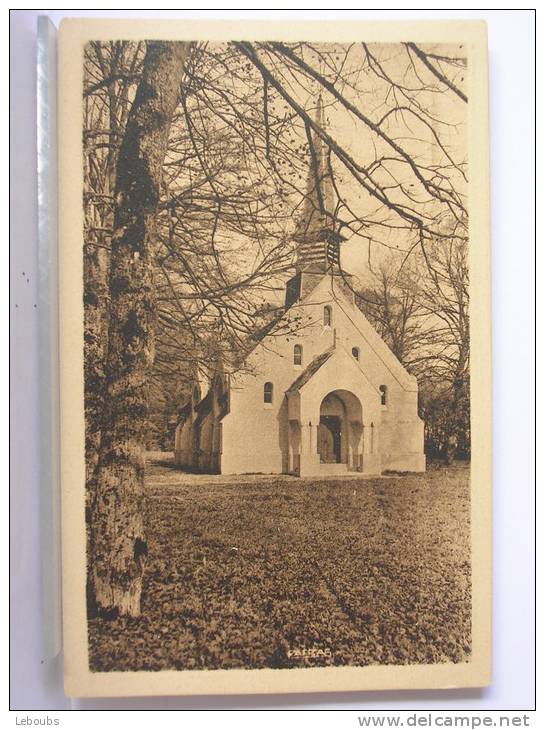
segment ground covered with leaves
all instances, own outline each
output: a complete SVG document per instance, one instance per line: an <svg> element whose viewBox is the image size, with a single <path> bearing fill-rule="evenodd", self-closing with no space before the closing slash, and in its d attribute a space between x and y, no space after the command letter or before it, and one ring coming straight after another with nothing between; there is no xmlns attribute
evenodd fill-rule
<svg viewBox="0 0 545 730"><path fill-rule="evenodd" d="M302 479L287 477L221 477L183 474L174 468L167 455L153 457L147 464L147 534L149 552L140 619L89 620L89 652L92 671L239 668L462 662L469 660L471 649L471 608L469 468L461 465L430 470L425 474L392 475L378 478ZM318 658L290 656L290 650L320 649Z"/></svg>

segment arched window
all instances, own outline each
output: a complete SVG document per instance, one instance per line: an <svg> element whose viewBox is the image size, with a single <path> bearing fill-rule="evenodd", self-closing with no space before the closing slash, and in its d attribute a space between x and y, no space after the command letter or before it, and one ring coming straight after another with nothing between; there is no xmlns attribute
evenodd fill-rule
<svg viewBox="0 0 545 730"><path fill-rule="evenodd" d="M294 365L301 365L302 363L302 346L298 344L297 343L294 347L293 352L293 359Z"/></svg>
<svg viewBox="0 0 545 730"><path fill-rule="evenodd" d="M323 312L323 322L324 326L331 326L332 322L332 311L330 306L325 306Z"/></svg>
<svg viewBox="0 0 545 730"><path fill-rule="evenodd" d="M353 347L352 350L352 355L355 359L359 361L359 348L357 347Z"/></svg>
<svg viewBox="0 0 545 730"><path fill-rule="evenodd" d="M387 386L385 385L380 385L379 390L381 394L381 405L385 406L387 403Z"/></svg>
<svg viewBox="0 0 545 730"><path fill-rule="evenodd" d="M272 404L273 400L273 383L271 382L266 382L264 385L264 394L263 399L264 403L267 403Z"/></svg>

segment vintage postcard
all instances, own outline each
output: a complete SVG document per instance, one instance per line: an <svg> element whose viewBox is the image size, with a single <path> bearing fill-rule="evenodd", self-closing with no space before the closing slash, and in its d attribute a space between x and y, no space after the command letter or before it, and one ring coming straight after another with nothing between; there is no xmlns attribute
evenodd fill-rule
<svg viewBox="0 0 545 730"><path fill-rule="evenodd" d="M491 682L490 561L491 454L487 84L486 24L480 22L356 23L230 23L70 20L61 25L59 52L61 422L65 689L70 696L301 692L484 686Z"/></svg>

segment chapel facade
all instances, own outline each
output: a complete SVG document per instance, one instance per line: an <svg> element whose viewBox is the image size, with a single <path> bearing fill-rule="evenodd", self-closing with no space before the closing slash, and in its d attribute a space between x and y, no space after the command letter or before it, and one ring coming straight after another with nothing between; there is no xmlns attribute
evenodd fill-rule
<svg viewBox="0 0 545 730"><path fill-rule="evenodd" d="M287 283L281 325L260 336L241 367L229 373L219 362L209 383L196 379L190 401L182 409L175 437L175 461L181 468L221 474L276 473L310 476L356 472L373 476L386 470L425 471L424 426L417 412L418 385L415 377L409 374L357 307L348 276L339 269L339 251L343 238L336 228L332 207L332 187L324 147L316 137L305 206L296 228L297 260L294 275ZM323 111L319 107L318 123L323 125Z"/></svg>

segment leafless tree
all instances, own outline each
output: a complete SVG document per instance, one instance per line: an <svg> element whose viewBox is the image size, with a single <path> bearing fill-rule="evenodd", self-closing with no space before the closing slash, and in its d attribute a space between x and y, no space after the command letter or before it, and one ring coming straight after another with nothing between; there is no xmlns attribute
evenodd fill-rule
<svg viewBox="0 0 545 730"><path fill-rule="evenodd" d="M184 63L189 51L188 43L150 43L147 47L141 79L128 115L123 139L117 155L114 214L110 256L108 342L105 364L105 388L99 457L91 511L91 571L95 602L104 611L113 611L134 616L139 615L142 578L147 550L143 522L143 444L147 419L149 377L153 363L156 312L152 259L163 167L171 124L177 104Z"/></svg>
<svg viewBox="0 0 545 730"><path fill-rule="evenodd" d="M417 374L420 351L425 334L424 318L425 314L419 300L422 282L416 274L414 264L404 266L400 269L400 258L392 255L381 262L379 266L371 272L371 278L367 285L359 294L356 302L401 363L411 372Z"/></svg>
<svg viewBox="0 0 545 730"><path fill-rule="evenodd" d="M376 270L374 276L359 297L359 305L397 357L419 381L420 412L426 424L426 439L428 451L432 456L439 456L450 462L456 452L467 457L470 451L469 424L469 307L467 243L461 238L446 241L442 239L428 243L426 257L419 253L400 269L400 256L391 258Z"/></svg>
<svg viewBox="0 0 545 730"><path fill-rule="evenodd" d="M456 452L467 457L470 451L470 381L469 276L467 256L467 244L462 240L453 239L447 242L435 242L429 248L426 269L429 275L419 294L419 304L427 315L427 334L425 340L425 351L420 361L422 376L422 412L426 425L428 440L434 448L449 464ZM428 267L430 259L433 263L431 273Z"/></svg>
<svg viewBox="0 0 545 730"><path fill-rule="evenodd" d="M446 290L435 261L439 254L465 244L467 234L465 146L463 140L465 106L463 49L417 46L411 43L393 45L230 42L221 44L130 43L91 43L86 52L85 107L85 300L87 467L93 581L96 601L102 609L137 615L146 548L142 512L143 470L150 386L159 394L169 376L188 375L221 357L229 360L246 351L257 324L285 326L269 301L293 262L293 224L308 197L305 183L309 161L315 170L316 146L325 147L334 201L326 207L320 179L316 179L317 205L336 230L355 236L368 259L390 249L402 252L400 270L413 258L424 265L438 293ZM409 333L414 300L407 294L403 336L394 342L405 359L411 350ZM318 121L315 112L319 97L329 121ZM431 310L431 303L420 297L418 307ZM397 326L391 318L385 324L394 336Z"/></svg>

